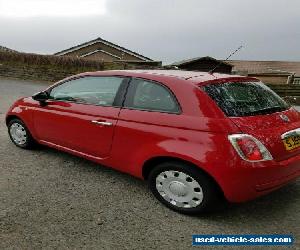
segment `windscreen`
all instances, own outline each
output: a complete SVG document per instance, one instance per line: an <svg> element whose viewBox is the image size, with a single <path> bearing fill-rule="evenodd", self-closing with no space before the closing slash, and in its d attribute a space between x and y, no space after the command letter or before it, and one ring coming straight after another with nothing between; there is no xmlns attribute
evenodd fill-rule
<svg viewBox="0 0 300 250"><path fill-rule="evenodd" d="M205 92L214 100L227 116L235 117L261 115L268 114L285 110L289 108L289 105L274 92L262 83L260 82L227 82L229 83L217 84L213 84L202 87Z"/></svg>

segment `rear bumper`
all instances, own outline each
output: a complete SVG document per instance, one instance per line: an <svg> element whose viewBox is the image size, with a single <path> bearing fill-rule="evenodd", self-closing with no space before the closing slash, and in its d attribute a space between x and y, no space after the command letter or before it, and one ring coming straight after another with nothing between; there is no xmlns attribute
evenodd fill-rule
<svg viewBox="0 0 300 250"><path fill-rule="evenodd" d="M288 176L283 177L280 179L275 180L265 183L256 185L255 188L256 191L258 192L271 191L275 189L279 188L284 185L287 184L292 181L297 179L298 176L300 176L300 171L298 171Z"/></svg>
<svg viewBox="0 0 300 250"><path fill-rule="evenodd" d="M225 182L222 184L224 193L228 201L233 202L242 202L254 199L260 196L264 195L273 191L297 179L300 175L300 154L287 160L279 162L274 161L270 161L255 163L249 163L241 160L241 166L229 166L230 170L230 176L226 178Z"/></svg>

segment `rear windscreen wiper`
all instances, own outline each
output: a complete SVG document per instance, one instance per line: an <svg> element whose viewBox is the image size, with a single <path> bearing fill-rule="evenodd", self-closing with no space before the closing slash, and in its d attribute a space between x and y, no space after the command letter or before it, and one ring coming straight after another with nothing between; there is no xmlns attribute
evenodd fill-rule
<svg viewBox="0 0 300 250"><path fill-rule="evenodd" d="M270 107L258 110L256 110L249 113L253 114L266 114L270 113L283 111L286 110L286 107L278 106L274 106L276 107Z"/></svg>

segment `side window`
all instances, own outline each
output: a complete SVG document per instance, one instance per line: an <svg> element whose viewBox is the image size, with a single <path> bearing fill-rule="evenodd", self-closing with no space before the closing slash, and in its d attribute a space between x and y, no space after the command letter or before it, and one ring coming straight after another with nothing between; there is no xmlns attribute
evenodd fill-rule
<svg viewBox="0 0 300 250"><path fill-rule="evenodd" d="M154 82L141 79L133 79L130 84L129 95L125 102L125 107L144 110L148 110L157 111L177 113L180 111L178 104L173 95L168 88L165 87L160 84Z"/></svg>
<svg viewBox="0 0 300 250"><path fill-rule="evenodd" d="M53 88L50 93L50 99L72 101L80 103L92 104L95 105L112 106L119 88L124 78L114 77L83 77L66 82Z"/></svg>

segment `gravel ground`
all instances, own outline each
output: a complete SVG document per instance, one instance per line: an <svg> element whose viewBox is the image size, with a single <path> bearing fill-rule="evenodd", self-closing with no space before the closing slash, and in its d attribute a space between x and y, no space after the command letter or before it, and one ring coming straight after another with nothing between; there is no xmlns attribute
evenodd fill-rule
<svg viewBox="0 0 300 250"><path fill-rule="evenodd" d="M270 194L251 202L230 206L224 210L216 213L197 217L190 217L173 212L158 203L148 190L147 185L142 181L77 157L48 148L42 148L32 151L23 150L16 147L9 141L5 124L0 122L0 249L142 249L186 249L191 248L191 234L212 234L261 233L270 234L279 233L292 234L299 239L300 209L300 180ZM0 79L0 118L3 122L7 110L17 97L28 95L46 87L45 83ZM295 249L300 246L299 241L291 248Z"/></svg>

